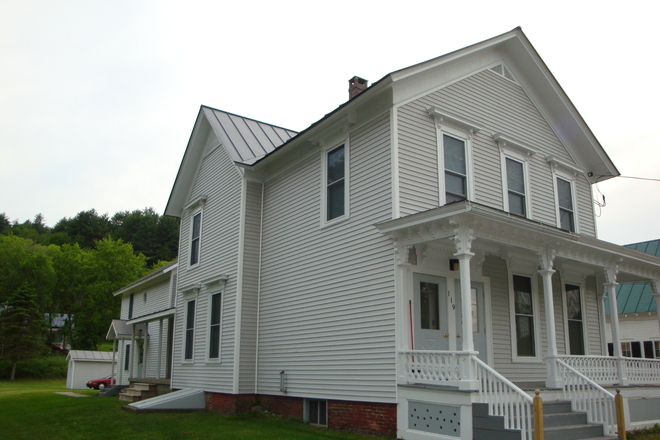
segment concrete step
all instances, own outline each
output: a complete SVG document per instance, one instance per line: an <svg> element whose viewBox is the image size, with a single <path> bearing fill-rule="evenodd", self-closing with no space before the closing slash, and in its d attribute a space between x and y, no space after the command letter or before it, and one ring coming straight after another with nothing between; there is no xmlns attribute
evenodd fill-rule
<svg viewBox="0 0 660 440"><path fill-rule="evenodd" d="M140 396L139 396L121 393L120 393L117 400L131 402L136 402L142 399L141 398Z"/></svg>
<svg viewBox="0 0 660 440"><path fill-rule="evenodd" d="M131 386L131 388L138 390L150 391L151 387L155 388L154 389L158 386L154 384L140 383L133 383Z"/></svg>

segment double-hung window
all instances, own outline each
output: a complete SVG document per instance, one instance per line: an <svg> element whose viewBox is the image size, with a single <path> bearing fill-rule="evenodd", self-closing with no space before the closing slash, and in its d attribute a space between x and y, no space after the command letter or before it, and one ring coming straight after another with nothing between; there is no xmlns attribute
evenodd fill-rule
<svg viewBox="0 0 660 440"><path fill-rule="evenodd" d="M532 288L532 279L528 277L513 275L513 284L516 338L517 357L536 357L536 344L534 316L534 302Z"/></svg>
<svg viewBox="0 0 660 440"><path fill-rule="evenodd" d="M509 212L521 216L526 216L527 209L526 205L525 178L523 168L523 163L520 162L507 157L506 159L506 182L507 184Z"/></svg>
<svg viewBox="0 0 660 440"><path fill-rule="evenodd" d="M575 225L572 190L572 186L570 181L557 177L556 179L559 216L559 227L564 230L571 232L575 232Z"/></svg>
<svg viewBox="0 0 660 440"><path fill-rule="evenodd" d="M220 358L220 346L221 324L221 309L222 305L221 301L222 297L222 293L216 293L211 296L211 301L209 336L209 359L214 359L216 360Z"/></svg>
<svg viewBox="0 0 660 440"><path fill-rule="evenodd" d="M195 308L196 300L190 300L187 304L186 318L185 327L185 347L184 360L192 360L194 351L194 342L195 320Z"/></svg>
<svg viewBox="0 0 660 440"><path fill-rule="evenodd" d="M133 318L134 299L134 294L130 294L129 299L128 314L128 318L129 320Z"/></svg>
<svg viewBox="0 0 660 440"><path fill-rule="evenodd" d="M450 203L462 200L466 200L468 197L467 166L465 146L465 141L443 133L443 141L445 176L445 199L446 203Z"/></svg>
<svg viewBox="0 0 660 440"><path fill-rule="evenodd" d="M580 286L567 284L565 285L566 311L569 348L571 355L585 355L584 330L584 322L582 302L582 298Z"/></svg>
<svg viewBox="0 0 660 440"><path fill-rule="evenodd" d="M554 181L557 227L569 232L579 232L578 207L576 201L576 191L575 186L579 181L579 175L583 173L583 170L576 166L550 156L546 158L552 169L552 173Z"/></svg>
<svg viewBox="0 0 660 440"><path fill-rule="evenodd" d="M438 168L438 197L439 206L463 200L474 200L474 190L471 154L471 144L473 136L481 130L479 126L462 118L444 112L435 107L430 107L427 112L435 120L436 129Z"/></svg>
<svg viewBox="0 0 660 440"><path fill-rule="evenodd" d="M532 209L529 173L530 159L537 152L527 147L521 143L499 133L495 133L493 137L499 148L500 152L502 175L503 201L503 206L504 210L512 214L532 219Z"/></svg>
<svg viewBox="0 0 660 440"><path fill-rule="evenodd" d="M322 175L321 226L330 224L341 221L349 217L349 197L350 193L349 178L349 139L347 138L340 144L332 144L334 147L322 150Z"/></svg>
<svg viewBox="0 0 660 440"><path fill-rule="evenodd" d="M190 266L196 266L199 262L200 255L201 229L201 219L203 213L199 212L192 217L191 233L190 256Z"/></svg>

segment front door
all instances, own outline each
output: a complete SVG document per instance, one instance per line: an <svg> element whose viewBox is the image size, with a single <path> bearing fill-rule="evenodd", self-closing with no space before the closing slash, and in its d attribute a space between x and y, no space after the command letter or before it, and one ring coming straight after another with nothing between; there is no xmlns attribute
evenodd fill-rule
<svg viewBox="0 0 660 440"><path fill-rule="evenodd" d="M137 345L136 347L137 349L137 371L135 375L134 376L138 378L142 378L142 373L144 357L144 341L136 341Z"/></svg>
<svg viewBox="0 0 660 440"><path fill-rule="evenodd" d="M414 274L414 298L413 302L414 316L414 340L414 350L449 350L447 308L446 291L446 278L421 274Z"/></svg>
<svg viewBox="0 0 660 440"><path fill-rule="evenodd" d="M484 292L484 287L483 283L477 282L471 282L471 313L474 347L475 350L479 352L478 356L482 361L487 362L487 345L485 315ZM456 331L458 337L462 332L462 314L460 288L460 281L456 280L456 298L457 308ZM462 350L462 342L458 342L458 349Z"/></svg>

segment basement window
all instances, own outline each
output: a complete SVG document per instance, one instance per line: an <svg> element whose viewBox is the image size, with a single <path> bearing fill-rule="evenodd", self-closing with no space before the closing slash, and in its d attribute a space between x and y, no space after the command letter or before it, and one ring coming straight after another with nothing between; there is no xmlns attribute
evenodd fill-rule
<svg viewBox="0 0 660 440"><path fill-rule="evenodd" d="M305 399L305 415L304 420L309 423L314 425L323 426L328 426L327 419L328 421L327 412L327 400Z"/></svg>

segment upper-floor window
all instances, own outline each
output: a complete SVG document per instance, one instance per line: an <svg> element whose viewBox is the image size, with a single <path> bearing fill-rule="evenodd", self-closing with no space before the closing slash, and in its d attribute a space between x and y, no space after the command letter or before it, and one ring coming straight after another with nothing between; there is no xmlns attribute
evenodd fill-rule
<svg viewBox="0 0 660 440"><path fill-rule="evenodd" d="M193 266L199 263L200 256L201 234L201 219L203 213L199 212L192 217L191 228L190 258L190 266Z"/></svg>
<svg viewBox="0 0 660 440"><path fill-rule="evenodd" d="M343 142L328 149L324 149L322 153L322 164L323 168L322 179L322 202L321 224L322 226L348 218L349 212L349 147L348 138Z"/></svg>
<svg viewBox="0 0 660 440"><path fill-rule="evenodd" d="M507 157L505 160L506 162L506 181L508 196L508 212L521 216L527 216L527 208L525 184L525 176L523 163Z"/></svg>
<svg viewBox="0 0 660 440"><path fill-rule="evenodd" d="M345 201L345 146L343 145L327 153L327 221L331 220L335 218L343 216L345 212L344 199Z"/></svg>
<svg viewBox="0 0 660 440"><path fill-rule="evenodd" d="M468 189L467 166L465 146L465 141L443 133L444 169L445 167L445 203L451 203L457 201L468 199Z"/></svg>
<svg viewBox="0 0 660 440"><path fill-rule="evenodd" d="M572 190L572 186L570 181L558 177L556 178L557 190L557 195L559 215L559 226L560 228L570 232L575 232L574 209Z"/></svg>
<svg viewBox="0 0 660 440"><path fill-rule="evenodd" d="M438 197L439 206L463 200L474 200L474 191L471 147L472 137L481 130L480 126L461 117L448 114L436 107L427 108L428 113L434 120L436 129L438 168Z"/></svg>
<svg viewBox="0 0 660 440"><path fill-rule="evenodd" d="M194 340L195 318L195 300L192 300L187 303L186 319L185 328L185 349L184 360L192 360L194 351Z"/></svg>
<svg viewBox="0 0 660 440"><path fill-rule="evenodd" d="M530 160L537 152L523 144L506 136L501 133L496 133L492 135L499 148L500 152L502 176L503 202L503 207L505 211L520 216L528 218L533 218L529 175Z"/></svg>
<svg viewBox="0 0 660 440"><path fill-rule="evenodd" d="M216 293L211 296L210 324L209 335L209 359L219 359L220 355L221 314L221 303L222 293Z"/></svg>
<svg viewBox="0 0 660 440"><path fill-rule="evenodd" d="M556 215L557 227L569 232L580 232L579 222L578 207L576 200L576 184L580 182L579 177L584 171L577 166L558 159L550 155L546 160L550 164L554 181L553 182L555 193Z"/></svg>
<svg viewBox="0 0 660 440"><path fill-rule="evenodd" d="M133 318L134 297L134 294L130 294L129 299L128 318L129 320Z"/></svg>

